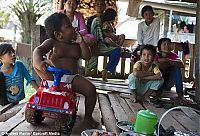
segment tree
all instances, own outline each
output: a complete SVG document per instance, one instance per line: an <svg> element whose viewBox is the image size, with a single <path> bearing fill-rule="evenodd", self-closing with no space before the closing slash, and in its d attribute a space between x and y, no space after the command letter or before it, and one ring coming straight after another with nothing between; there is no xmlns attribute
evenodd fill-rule
<svg viewBox="0 0 200 136"><path fill-rule="evenodd" d="M10 7L12 11L12 13L13 11L18 18L22 29L21 37L22 35L22 42L31 44L31 30L33 25L35 25L39 18L47 12L50 11L51 5L48 3L52 3L51 0L18 0L16 3L11 5Z"/></svg>
<svg viewBox="0 0 200 136"><path fill-rule="evenodd" d="M0 11L0 28L2 28L8 23L9 19L9 16L11 16L3 11Z"/></svg>

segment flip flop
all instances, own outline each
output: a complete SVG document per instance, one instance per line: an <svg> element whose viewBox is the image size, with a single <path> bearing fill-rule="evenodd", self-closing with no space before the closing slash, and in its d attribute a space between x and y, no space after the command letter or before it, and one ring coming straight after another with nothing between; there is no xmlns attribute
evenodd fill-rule
<svg viewBox="0 0 200 136"><path fill-rule="evenodd" d="M143 99L143 102L146 103L153 104L149 98L147 99Z"/></svg>
<svg viewBox="0 0 200 136"><path fill-rule="evenodd" d="M134 103L136 103L137 99L136 101L136 98L131 97L131 94L129 93L120 93L120 97L124 98L128 98L129 99Z"/></svg>

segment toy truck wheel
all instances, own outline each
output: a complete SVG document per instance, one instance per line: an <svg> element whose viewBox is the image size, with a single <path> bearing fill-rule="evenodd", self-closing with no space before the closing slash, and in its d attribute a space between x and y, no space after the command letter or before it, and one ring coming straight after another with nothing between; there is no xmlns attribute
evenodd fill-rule
<svg viewBox="0 0 200 136"><path fill-rule="evenodd" d="M56 119L55 122L55 127L57 131L61 131L63 133L67 135L70 135L72 131L72 129L75 123L76 119L76 112L72 115L67 115L61 116L61 117Z"/></svg>
<svg viewBox="0 0 200 136"><path fill-rule="evenodd" d="M55 123L55 128L57 131L61 131L61 132L66 134L69 135L70 135L71 131L72 130L68 128L67 123L69 120L69 116L67 115L61 115L60 117L56 118Z"/></svg>
<svg viewBox="0 0 200 136"><path fill-rule="evenodd" d="M68 122L68 128L71 128L72 129L75 123L76 119L76 111L74 114L69 117Z"/></svg>
<svg viewBox="0 0 200 136"><path fill-rule="evenodd" d="M26 109L25 112L25 117L26 121L32 124L32 125L36 125L35 126L40 124L44 119L44 117L42 117L42 111L40 111L32 109Z"/></svg>

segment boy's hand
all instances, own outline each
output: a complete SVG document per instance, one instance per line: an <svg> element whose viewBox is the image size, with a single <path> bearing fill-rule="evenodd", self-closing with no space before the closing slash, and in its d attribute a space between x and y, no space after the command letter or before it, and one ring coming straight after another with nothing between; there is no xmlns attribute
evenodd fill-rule
<svg viewBox="0 0 200 136"><path fill-rule="evenodd" d="M42 71L46 71L47 65L49 65L45 62L47 61L42 61L38 67L39 70Z"/></svg>
<svg viewBox="0 0 200 136"><path fill-rule="evenodd" d="M158 59L158 62L166 62L170 61L166 58L162 58Z"/></svg>
<svg viewBox="0 0 200 136"><path fill-rule="evenodd" d="M76 32L76 36L77 34L75 42L76 43L81 44L79 43L83 42L83 38L79 32L77 30Z"/></svg>

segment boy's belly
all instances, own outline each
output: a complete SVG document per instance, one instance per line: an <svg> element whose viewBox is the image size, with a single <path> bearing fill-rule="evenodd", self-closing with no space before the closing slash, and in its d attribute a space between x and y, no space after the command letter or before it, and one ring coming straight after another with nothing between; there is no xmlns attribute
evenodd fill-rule
<svg viewBox="0 0 200 136"><path fill-rule="evenodd" d="M78 72L78 61L75 59L59 59L52 61L52 66L59 68L66 69L70 70L72 73L73 74L77 74Z"/></svg>

